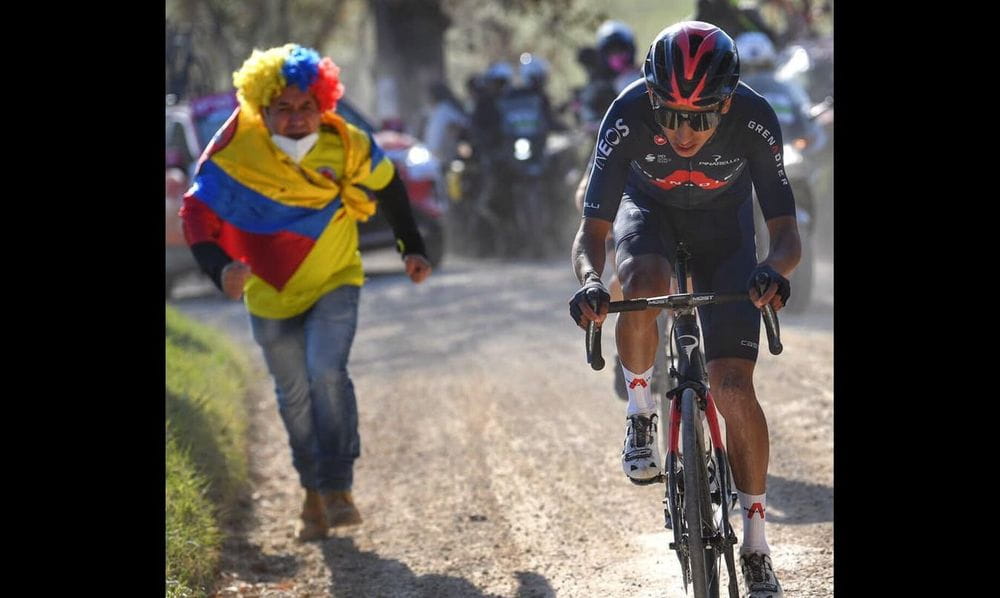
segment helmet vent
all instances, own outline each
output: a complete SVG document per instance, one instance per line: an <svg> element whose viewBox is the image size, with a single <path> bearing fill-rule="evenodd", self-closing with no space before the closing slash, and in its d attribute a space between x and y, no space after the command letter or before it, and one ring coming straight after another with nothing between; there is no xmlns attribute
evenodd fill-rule
<svg viewBox="0 0 1000 598"><path fill-rule="evenodd" d="M699 48L701 44L704 39L704 37L696 35L692 35L689 37L690 43L690 51L689 57L696 56Z"/></svg>

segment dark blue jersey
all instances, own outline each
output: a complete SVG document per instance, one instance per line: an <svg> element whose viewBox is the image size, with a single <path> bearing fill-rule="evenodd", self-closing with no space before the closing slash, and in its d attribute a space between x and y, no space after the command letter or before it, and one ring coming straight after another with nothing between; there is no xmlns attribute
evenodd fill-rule
<svg viewBox="0 0 1000 598"><path fill-rule="evenodd" d="M735 90L729 112L725 114L709 141L691 158L680 157L671 147L654 119L644 80L638 80L626 88L614 101L605 116L600 129L584 202L584 216L614 221L626 182L663 205L681 209L704 210L734 208L750 197L754 186L765 219L795 214L794 198L784 170L782 136L775 112L764 98L741 82Z"/></svg>

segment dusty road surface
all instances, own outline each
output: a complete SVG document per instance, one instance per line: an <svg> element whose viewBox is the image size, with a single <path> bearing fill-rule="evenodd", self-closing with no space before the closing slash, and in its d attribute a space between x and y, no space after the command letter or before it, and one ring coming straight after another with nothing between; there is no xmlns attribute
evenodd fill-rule
<svg viewBox="0 0 1000 598"><path fill-rule="evenodd" d="M584 361L583 333L570 322L565 303L576 287L567 258L538 263L450 260L424 284L415 287L401 273L397 257L365 261L369 271L381 269L363 289L359 328L349 365L359 402L362 455L356 465L355 496L365 521L361 526L336 531L323 543L297 544L292 534L302 498L270 384L241 304L227 301L210 288L173 302L185 312L234 336L253 357L260 383L254 398L251 461L254 488L245 526L227 543L217 596L409 596L598 597L683 596L679 570L662 517L662 487L636 488L619 470L625 405L612 395L612 369L594 373ZM783 354L775 358L763 349L754 379L768 421L772 444L768 485L769 541L777 570L788 598L833 596L833 388L832 267L827 261L818 267L820 279L812 312L799 317L782 312ZM612 365L613 334L607 333L604 353Z"/></svg>

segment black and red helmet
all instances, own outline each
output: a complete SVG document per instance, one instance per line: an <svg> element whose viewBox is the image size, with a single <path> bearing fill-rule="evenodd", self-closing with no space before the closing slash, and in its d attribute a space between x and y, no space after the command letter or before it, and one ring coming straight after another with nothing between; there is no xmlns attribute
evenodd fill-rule
<svg viewBox="0 0 1000 598"><path fill-rule="evenodd" d="M691 108L707 107L723 101L733 93L739 81L739 58L735 43L732 38L719 28L708 23L697 21L686 21L670 26L659 33L651 45L644 64L643 71L648 88L663 101Z"/></svg>

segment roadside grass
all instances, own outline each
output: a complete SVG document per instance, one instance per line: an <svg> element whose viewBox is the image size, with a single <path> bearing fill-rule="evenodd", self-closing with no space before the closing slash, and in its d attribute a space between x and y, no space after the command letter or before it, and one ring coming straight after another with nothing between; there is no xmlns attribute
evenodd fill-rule
<svg viewBox="0 0 1000 598"><path fill-rule="evenodd" d="M184 316L174 308L166 306L166 537L167 543L166 566L167 598L206 596L215 577L222 538L220 523L232 513L237 501L248 485L247 442L248 415L245 399L249 369L246 356L219 333Z"/></svg>

